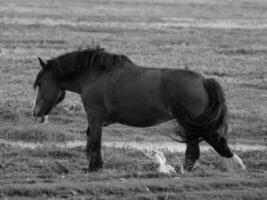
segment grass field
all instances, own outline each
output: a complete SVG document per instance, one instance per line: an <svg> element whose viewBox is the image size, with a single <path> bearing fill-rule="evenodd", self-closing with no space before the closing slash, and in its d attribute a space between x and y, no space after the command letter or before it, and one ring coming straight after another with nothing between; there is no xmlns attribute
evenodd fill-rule
<svg viewBox="0 0 267 200"><path fill-rule="evenodd" d="M0 0L0 138L9 141L41 142L61 142L85 139L86 120L79 96L68 92L66 100L51 113L48 125L35 124L31 116L31 110L35 96L32 84L39 69L37 56L48 59L64 53L88 46L93 40L100 43L108 51L127 55L138 64L150 67L175 68L189 68L215 78L221 83L225 91L229 110L229 139L231 143L267 144L267 39L266 35L267 25L267 0L237 0L233 1L197 0L184 1L180 0L105 0L93 1L79 0L75 1L65 0ZM198 167L191 173L169 177L157 173L155 165L137 150L108 147L104 148L105 158L104 171L94 174L88 174L82 171L87 165L82 148L66 149L53 149L41 148L34 150L16 148L2 144L0 148L0 199L89 199L94 197L100 199L266 199L267 179L267 152L254 151L238 152L248 166L248 172L233 174L226 172L218 162L219 158L211 152L205 152L201 157ZM173 132L173 122L145 129L129 127L116 124L103 129L103 141L146 141L153 142L170 140L166 135ZM183 154L166 152L167 157L174 163L176 154L182 158Z"/></svg>

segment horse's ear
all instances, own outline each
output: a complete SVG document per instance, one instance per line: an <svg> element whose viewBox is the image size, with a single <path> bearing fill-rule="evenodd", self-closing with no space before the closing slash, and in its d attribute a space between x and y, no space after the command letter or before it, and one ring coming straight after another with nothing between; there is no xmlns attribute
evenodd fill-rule
<svg viewBox="0 0 267 200"><path fill-rule="evenodd" d="M41 66L43 69L47 67L47 65L39 56L38 59Z"/></svg>

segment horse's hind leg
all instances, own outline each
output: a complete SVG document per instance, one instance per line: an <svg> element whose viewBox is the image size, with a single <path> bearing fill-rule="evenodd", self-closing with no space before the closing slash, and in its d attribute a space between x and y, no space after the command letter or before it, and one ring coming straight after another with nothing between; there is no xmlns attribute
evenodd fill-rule
<svg viewBox="0 0 267 200"><path fill-rule="evenodd" d="M233 154L230 149L227 141L224 137L218 136L220 135L216 132L209 134L208 135L204 137L205 141L212 146L217 153L221 156L226 158L230 158L233 157Z"/></svg>
<svg viewBox="0 0 267 200"><path fill-rule="evenodd" d="M246 169L246 167L243 163L241 159L236 155L231 152L233 151L231 151L227 141L224 137L218 136L220 135L216 132L213 133L208 135L204 137L207 143L211 145L219 155L225 158L226 158L227 165L232 168L238 168L244 170Z"/></svg>
<svg viewBox="0 0 267 200"><path fill-rule="evenodd" d="M196 161L199 157L200 153L199 142L198 140L193 140L195 141L188 141L186 144L185 159L184 168L189 171L192 169Z"/></svg>

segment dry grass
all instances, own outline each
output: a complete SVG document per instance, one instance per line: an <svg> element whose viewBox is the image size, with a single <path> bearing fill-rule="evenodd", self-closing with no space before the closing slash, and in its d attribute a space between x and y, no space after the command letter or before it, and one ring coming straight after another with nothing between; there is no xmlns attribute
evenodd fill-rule
<svg viewBox="0 0 267 200"><path fill-rule="evenodd" d="M74 94L68 93L65 101L52 112L49 126L40 126L31 119L31 110L35 95L31 85L39 69L37 56L47 59L68 51L72 51L90 44L92 39L101 43L108 51L125 54L138 64L150 67L175 68L187 67L215 78L223 85L226 93L229 110L229 135L231 142L260 143L266 144L267 136L266 120L267 116L267 72L266 63L267 41L266 32L267 2L262 0L252 1L224 1L192 0L188 1L176 0L133 0L90 1L50 0L1 0L0 7L0 139L42 142L61 142L84 138L87 125L85 116L79 97ZM87 174L82 171L87 165L83 149L40 149L34 150L16 149L0 144L0 199L154 199L266 199L266 169L266 152L239 152L250 172L233 174L225 173L216 156L210 152L202 154L198 167L192 172L178 178L161 175L156 172L156 166L141 153L130 149L105 148L105 161L104 170L95 174ZM149 128L141 129L118 125L114 125L104 128L104 140L125 141L160 141L167 140L166 134L172 133L172 122ZM173 165L176 154L166 152L167 157Z"/></svg>
<svg viewBox="0 0 267 200"><path fill-rule="evenodd" d="M39 148L33 150L27 149L21 149L20 152L7 145L2 145L0 161L1 179L0 198L29 199L49 198L78 199L89 198L108 199L176 199L179 197L186 199L211 199L223 197L222 199L265 199L267 184L265 171L267 170L266 153L258 151L250 152L238 152L248 167L248 172L243 173L239 172L234 173L225 172L223 167L215 155L208 151L202 155L198 164L192 172L182 175L178 174L170 176L158 173L156 169L157 165L155 164L141 152L127 148L104 148L105 162L103 170L97 173L85 173L83 169L87 167L87 161L84 154L84 150L80 148L68 149L55 148L53 149ZM177 156L184 157L179 153L165 152L168 162L173 165L177 164Z"/></svg>

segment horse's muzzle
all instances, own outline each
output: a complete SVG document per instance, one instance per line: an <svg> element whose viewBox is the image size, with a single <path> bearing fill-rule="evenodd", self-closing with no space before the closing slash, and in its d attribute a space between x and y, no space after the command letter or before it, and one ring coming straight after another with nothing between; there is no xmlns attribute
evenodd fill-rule
<svg viewBox="0 0 267 200"><path fill-rule="evenodd" d="M47 121L48 117L47 115L42 115L40 111L41 110L35 107L33 110L33 114L32 112L34 120L40 123L45 123Z"/></svg>
<svg viewBox="0 0 267 200"><path fill-rule="evenodd" d="M36 117L34 117L34 120L38 122L43 124L47 123L48 119L48 115L44 116Z"/></svg>

